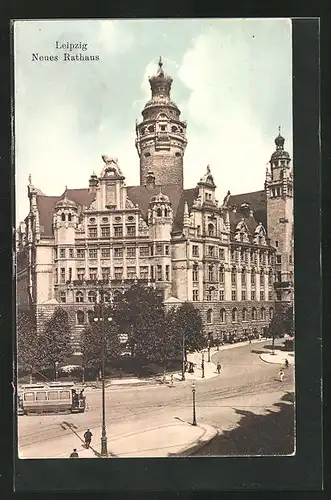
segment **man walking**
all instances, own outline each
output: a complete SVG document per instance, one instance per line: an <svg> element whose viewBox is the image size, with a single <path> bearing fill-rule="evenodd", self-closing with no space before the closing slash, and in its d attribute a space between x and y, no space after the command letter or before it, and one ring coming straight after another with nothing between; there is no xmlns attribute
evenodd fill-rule
<svg viewBox="0 0 331 500"><path fill-rule="evenodd" d="M217 371L219 375L221 370L221 365L219 361L217 364Z"/></svg>
<svg viewBox="0 0 331 500"><path fill-rule="evenodd" d="M92 434L90 430L91 429L86 429L88 430L84 433L84 437L86 448L89 448L91 443Z"/></svg>
<svg viewBox="0 0 331 500"><path fill-rule="evenodd" d="M279 381L282 382L283 382L284 374L283 368L281 367L279 371Z"/></svg>

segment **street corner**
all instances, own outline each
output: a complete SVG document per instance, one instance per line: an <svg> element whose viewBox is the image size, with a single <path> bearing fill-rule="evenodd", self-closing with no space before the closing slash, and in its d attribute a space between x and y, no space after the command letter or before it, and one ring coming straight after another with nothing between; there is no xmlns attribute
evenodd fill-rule
<svg viewBox="0 0 331 500"><path fill-rule="evenodd" d="M197 431L191 441L189 442L177 452L172 452L167 455L170 457L179 456L183 457L188 456L195 454L202 448L215 438L218 434L217 429L207 424L198 424L195 426L188 424Z"/></svg>
<svg viewBox="0 0 331 500"><path fill-rule="evenodd" d="M289 365L293 365L295 364L295 360L294 353L281 351L276 349L274 351L262 353L259 356L261 360L267 363L284 365L287 359Z"/></svg>

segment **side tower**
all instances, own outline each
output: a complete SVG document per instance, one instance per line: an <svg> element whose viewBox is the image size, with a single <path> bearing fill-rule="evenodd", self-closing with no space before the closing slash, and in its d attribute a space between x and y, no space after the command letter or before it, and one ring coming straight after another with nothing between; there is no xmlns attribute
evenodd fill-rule
<svg viewBox="0 0 331 500"><path fill-rule="evenodd" d="M279 128L279 135L275 138L276 150L271 156L270 162L270 171L267 167L265 187L267 202L267 222L268 234L271 246L276 247L276 256L275 269L276 277L275 288L277 300L288 301L293 300L293 189L293 176L290 164L291 160L289 153L284 150L285 139L281 136Z"/></svg>
<svg viewBox="0 0 331 500"><path fill-rule="evenodd" d="M140 160L140 185L146 185L148 172L153 170L156 185L173 184L179 185L183 188L183 157L187 143L186 136L186 123L180 120L180 111L177 106L170 98L170 93L172 82L172 78L164 73L162 61L160 57L157 74L149 78L152 94L151 98L146 104L142 112L143 119L142 122L136 124L136 139L135 143Z"/></svg>

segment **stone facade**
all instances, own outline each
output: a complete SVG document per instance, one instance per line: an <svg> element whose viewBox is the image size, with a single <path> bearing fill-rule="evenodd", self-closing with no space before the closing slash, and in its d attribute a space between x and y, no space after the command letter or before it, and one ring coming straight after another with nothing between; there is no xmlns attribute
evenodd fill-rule
<svg viewBox="0 0 331 500"><path fill-rule="evenodd" d="M79 350L80 333L89 320L95 304L99 299L102 287L105 301L109 300L138 280L157 289L167 305L191 302L201 311L206 334L219 337L225 334L261 333L271 320L276 300L291 300L293 296L284 289L293 276L292 199L292 178L289 155L283 150L284 138L276 138L276 150L270 159L271 171L267 173L264 193L251 193L231 197L229 191L220 204L215 196L216 186L209 166L194 188L183 190L183 157L186 145L186 124L179 119L180 111L170 98L171 78L165 75L160 61L157 75L150 78L152 97L143 110L143 121L136 126L137 134L136 145L140 159L141 186L127 186L117 159L103 155L103 165L98 175L92 174L87 189L66 189L60 197L48 197L34 187L30 177L28 189L31 210L17 232L17 300L19 307L29 307L35 310L38 329L42 329L45 322L59 305L68 312L74 346Z"/></svg>

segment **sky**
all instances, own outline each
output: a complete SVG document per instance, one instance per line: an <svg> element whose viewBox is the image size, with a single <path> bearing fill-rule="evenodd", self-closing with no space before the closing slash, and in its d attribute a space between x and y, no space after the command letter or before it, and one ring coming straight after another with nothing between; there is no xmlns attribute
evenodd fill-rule
<svg viewBox="0 0 331 500"><path fill-rule="evenodd" d="M184 188L195 187L209 164L217 187L216 193L220 202L228 190L235 194L263 189L266 166L275 147L274 142L279 126L286 140L285 149L292 155L292 56L291 23L289 19L163 19L157 20L76 20L14 21L14 123L15 147L16 221L23 221L29 210L27 193L28 175L32 176L32 184L48 195L61 195L65 189L88 187L88 180L93 171L98 175L103 167L102 154L118 158L128 186L139 184L139 158L134 144L136 119L141 120L141 112L150 95L148 77L156 73L159 56L164 60L164 71L173 78L171 97L182 111L181 118L187 121L187 147L184 158ZM67 43L87 44L87 50L73 49L69 54L98 55L99 61L62 61L66 50L55 48ZM33 60L33 53L38 58L57 54L59 61Z"/></svg>

